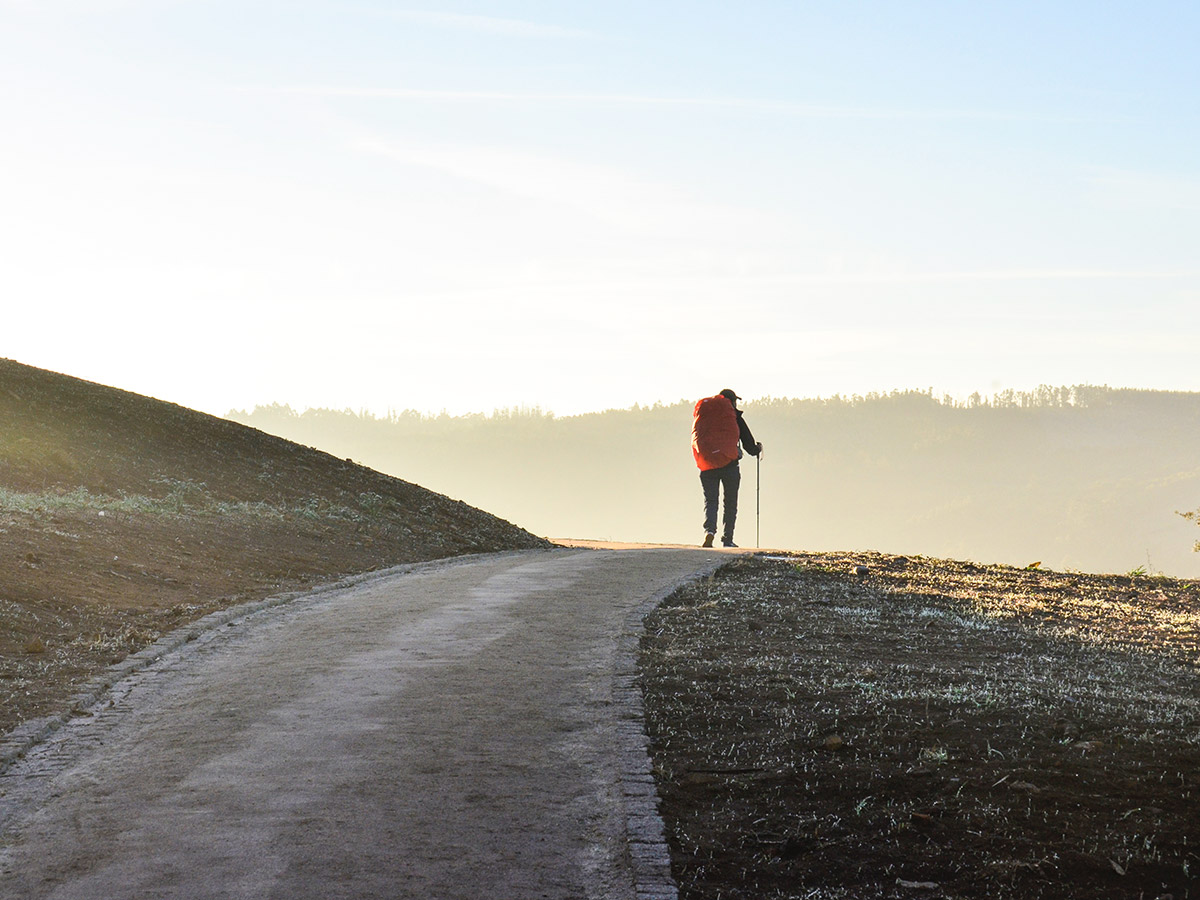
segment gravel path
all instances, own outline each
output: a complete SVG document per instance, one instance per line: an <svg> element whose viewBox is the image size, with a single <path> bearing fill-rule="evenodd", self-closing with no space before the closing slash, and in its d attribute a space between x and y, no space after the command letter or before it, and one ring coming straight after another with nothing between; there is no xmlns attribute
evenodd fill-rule
<svg viewBox="0 0 1200 900"><path fill-rule="evenodd" d="M215 627L114 686L105 700L52 735L0 777L0 897L86 900L144 897L229 898L672 898L631 668L640 617L680 581L715 569L726 557L695 550L527 551L426 565L301 598Z"/></svg>

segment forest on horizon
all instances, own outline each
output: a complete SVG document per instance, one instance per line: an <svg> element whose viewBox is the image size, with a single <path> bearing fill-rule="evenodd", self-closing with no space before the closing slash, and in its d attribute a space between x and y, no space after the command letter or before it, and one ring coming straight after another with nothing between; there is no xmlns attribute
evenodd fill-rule
<svg viewBox="0 0 1200 900"><path fill-rule="evenodd" d="M1182 515L1200 509L1200 394L1078 385L970 396L964 402L919 391L811 399L769 398L742 403L747 421L766 449L761 464L744 459L737 543L755 547L756 501L761 501L761 546L783 549L867 550L1073 570L1200 577L1196 521ZM379 417L365 411L314 409L299 412L279 403L228 413L228 418L359 462L472 504L545 536L697 544L702 536L700 487L690 451L691 401L563 417L527 407L466 416L428 415L408 410Z"/></svg>

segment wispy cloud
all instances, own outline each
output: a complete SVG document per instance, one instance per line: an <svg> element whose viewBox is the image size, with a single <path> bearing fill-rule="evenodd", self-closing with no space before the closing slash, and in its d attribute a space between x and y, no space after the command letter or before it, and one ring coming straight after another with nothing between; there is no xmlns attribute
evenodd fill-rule
<svg viewBox="0 0 1200 900"><path fill-rule="evenodd" d="M890 272L845 272L774 276L768 276L762 281L778 283L913 284L930 283L1031 281L1093 281L1194 279L1200 277L1200 269L1147 270L1099 269L1032 269Z"/></svg>
<svg viewBox="0 0 1200 900"><path fill-rule="evenodd" d="M584 30L522 20L487 16L413 9L382 11L387 17L440 28L475 31L520 38L547 39L574 39L592 37L591 33Z"/></svg>
<svg viewBox="0 0 1200 900"><path fill-rule="evenodd" d="M699 235L726 228L749 227L745 213L701 202L669 185L658 183L622 169L517 148L467 144L367 138L354 141L354 149L388 158L403 165L432 169L518 198L569 207L586 215L637 234Z"/></svg>
<svg viewBox="0 0 1200 900"><path fill-rule="evenodd" d="M100 14L119 12L151 5L155 0L55 0L51 3L44 0L0 0L0 11L13 11L50 18L69 15Z"/></svg>
<svg viewBox="0 0 1200 900"><path fill-rule="evenodd" d="M400 87L395 88L322 85L292 85L275 87L247 86L242 90L323 97L372 98L405 101L464 104L478 103L555 104L696 108L766 113L801 118L918 121L959 120L1039 122L1048 123L1111 122L1116 120L1064 115L997 110L942 108L898 108L834 105L748 97L701 97L575 92L522 92L487 90L448 90Z"/></svg>

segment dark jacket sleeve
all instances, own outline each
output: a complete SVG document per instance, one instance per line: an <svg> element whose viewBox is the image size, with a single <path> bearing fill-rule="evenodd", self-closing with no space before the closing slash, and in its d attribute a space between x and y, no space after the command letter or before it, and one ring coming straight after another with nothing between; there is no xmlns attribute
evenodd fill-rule
<svg viewBox="0 0 1200 900"><path fill-rule="evenodd" d="M745 422L742 411L737 411L737 417L739 429L739 436L743 447L748 454L754 456L758 456L758 448L757 443L749 427Z"/></svg>

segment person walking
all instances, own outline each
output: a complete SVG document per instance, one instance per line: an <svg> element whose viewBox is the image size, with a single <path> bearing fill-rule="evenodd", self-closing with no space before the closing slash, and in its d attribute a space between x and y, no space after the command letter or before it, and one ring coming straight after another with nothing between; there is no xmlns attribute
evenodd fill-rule
<svg viewBox="0 0 1200 900"><path fill-rule="evenodd" d="M692 446L694 458L700 471L705 510L703 547L712 548L715 539L720 493L724 495L722 526L722 546L737 547L733 540L737 514L740 473L738 461L744 452L759 458L763 451L763 444L755 440L737 404L740 399L732 389L724 389L719 394L699 400L694 408Z"/></svg>

